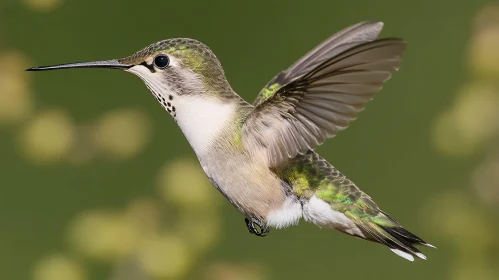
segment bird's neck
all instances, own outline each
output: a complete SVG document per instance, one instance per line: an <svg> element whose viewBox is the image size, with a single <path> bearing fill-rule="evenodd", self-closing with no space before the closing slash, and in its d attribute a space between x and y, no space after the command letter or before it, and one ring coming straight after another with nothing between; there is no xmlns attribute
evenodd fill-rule
<svg viewBox="0 0 499 280"><path fill-rule="evenodd" d="M180 128L197 155L200 157L212 151L214 147L220 147L220 145L231 146L236 146L240 144L240 137L242 121L251 109L251 105L238 98L225 98L197 95L184 96L179 100L177 105L176 120Z"/></svg>

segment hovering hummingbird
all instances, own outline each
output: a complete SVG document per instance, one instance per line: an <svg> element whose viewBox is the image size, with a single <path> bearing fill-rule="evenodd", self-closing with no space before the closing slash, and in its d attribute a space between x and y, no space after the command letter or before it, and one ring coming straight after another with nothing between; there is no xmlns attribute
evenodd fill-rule
<svg viewBox="0 0 499 280"><path fill-rule="evenodd" d="M290 67L273 78L261 91L252 105L245 101L232 89L226 78L220 62L207 46L195 40L183 38L169 39L152 44L128 57L112 60L57 65L30 68L26 71L35 71L74 68L107 68L120 69L134 74L141 78L154 96L177 123L192 147L211 183L246 217L245 222L249 232L259 236L268 235L269 227L282 228L297 224L301 218L320 227L334 229L356 237L383 244L403 258L413 261L415 257L427 259L414 245L432 246L405 229L395 220L380 209L372 199L323 158L315 152L315 148L347 127L373 96L401 65L401 57L406 45L404 41L396 38L377 39L384 23L365 21L344 29L319 45Z"/></svg>

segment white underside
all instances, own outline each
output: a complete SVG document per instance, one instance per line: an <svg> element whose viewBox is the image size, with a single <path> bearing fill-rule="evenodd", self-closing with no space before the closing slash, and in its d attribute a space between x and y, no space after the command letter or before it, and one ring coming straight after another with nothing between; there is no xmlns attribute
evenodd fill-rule
<svg viewBox="0 0 499 280"><path fill-rule="evenodd" d="M355 223L345 216L343 213L333 210L330 205L314 195L303 207L303 216L306 221L314 223L320 227L331 228L339 230L347 233L353 235L364 237L364 235L361 231L355 224Z"/></svg>
<svg viewBox="0 0 499 280"><path fill-rule="evenodd" d="M293 225L297 225L302 216L302 207L300 202L293 198L287 198L280 209L272 211L267 215L266 219L269 226L276 228L285 228Z"/></svg>
<svg viewBox="0 0 499 280"><path fill-rule="evenodd" d="M283 228L298 224L299 221L302 216L308 222L312 222L320 227L336 229L347 233L361 237L365 237L363 234L353 221L346 217L343 213L333 210L329 204L313 195L309 201L302 205L300 202L293 198L289 198L283 203L282 207L277 210L272 211L267 215L266 219L269 226L277 228Z"/></svg>
<svg viewBox="0 0 499 280"><path fill-rule="evenodd" d="M204 96L183 96L178 99L176 106L178 107L176 120L179 126L190 144L198 156L203 155L208 149L216 137L223 133L223 129L234 120L236 109L236 104L230 103L223 103L216 99Z"/></svg>

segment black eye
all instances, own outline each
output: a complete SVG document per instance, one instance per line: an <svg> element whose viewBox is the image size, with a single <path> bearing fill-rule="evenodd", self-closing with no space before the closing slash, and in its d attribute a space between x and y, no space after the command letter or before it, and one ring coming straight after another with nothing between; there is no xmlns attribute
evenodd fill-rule
<svg viewBox="0 0 499 280"><path fill-rule="evenodd" d="M169 56L163 55L159 55L155 57L154 62L155 66L160 69L163 69L169 66L170 61L168 57Z"/></svg>

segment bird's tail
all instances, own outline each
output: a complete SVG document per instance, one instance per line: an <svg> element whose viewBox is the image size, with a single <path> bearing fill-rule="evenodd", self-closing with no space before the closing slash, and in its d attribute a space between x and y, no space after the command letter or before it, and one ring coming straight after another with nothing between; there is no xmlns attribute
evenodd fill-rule
<svg viewBox="0 0 499 280"><path fill-rule="evenodd" d="M396 221L387 214L381 211L380 210L379 214L371 218L365 217L360 217L357 215L353 215L349 213L345 213L359 228L364 234L366 239L385 245L392 251L398 255L410 261L414 261L414 256L415 256L421 259L426 259L426 256L419 251L414 245L420 245L435 248L434 246L424 241L420 238L405 229Z"/></svg>

